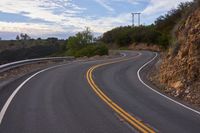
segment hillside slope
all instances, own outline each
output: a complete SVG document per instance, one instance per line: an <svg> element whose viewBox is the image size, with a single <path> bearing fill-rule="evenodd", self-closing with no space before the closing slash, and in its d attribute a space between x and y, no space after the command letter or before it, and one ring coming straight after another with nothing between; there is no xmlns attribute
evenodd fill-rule
<svg viewBox="0 0 200 133"><path fill-rule="evenodd" d="M165 92L189 102L197 105L200 106L200 8L196 8L194 12L192 12L186 20L179 26L177 31L176 32L177 44L175 49L173 50L169 50L168 54L164 57L161 65L159 74L156 77L157 81L161 83L161 84L165 86L164 88Z"/></svg>

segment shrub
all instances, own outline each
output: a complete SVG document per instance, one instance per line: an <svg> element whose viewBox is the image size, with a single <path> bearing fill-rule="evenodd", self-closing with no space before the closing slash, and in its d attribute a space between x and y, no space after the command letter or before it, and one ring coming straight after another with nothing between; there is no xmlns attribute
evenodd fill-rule
<svg viewBox="0 0 200 133"><path fill-rule="evenodd" d="M107 49L106 45L97 43L98 42L94 42L95 39L93 38L92 34L88 28L85 31L77 33L75 36L71 37L67 40L67 54L72 56L79 57L85 56L90 57L96 55L107 55L108 53L108 47Z"/></svg>
<svg viewBox="0 0 200 133"><path fill-rule="evenodd" d="M168 47L169 41L168 37L163 34L160 32L156 30L155 25L149 25L151 26L147 26L131 27L129 26L116 28L108 32L104 33L104 34L101 40L102 41L105 43L115 43L120 47L124 47L128 46L132 43L140 43L155 44L160 45L164 48Z"/></svg>
<svg viewBox="0 0 200 133"><path fill-rule="evenodd" d="M74 56L77 57L81 57L85 56L90 57L97 55L101 55L100 56L104 55L108 55L108 47L107 49L106 45L100 44L92 44L88 45L85 47L75 52Z"/></svg>
<svg viewBox="0 0 200 133"><path fill-rule="evenodd" d="M169 46L170 41L170 37L168 37L168 36L163 34L163 35L157 38L158 40L157 41L160 46L164 49L167 49Z"/></svg>

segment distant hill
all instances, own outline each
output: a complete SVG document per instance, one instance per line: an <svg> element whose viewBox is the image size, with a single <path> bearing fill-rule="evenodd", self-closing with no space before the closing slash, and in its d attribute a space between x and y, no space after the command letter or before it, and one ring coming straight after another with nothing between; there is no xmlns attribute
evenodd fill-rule
<svg viewBox="0 0 200 133"><path fill-rule="evenodd" d="M63 50L65 50L66 46L66 41L64 40L59 40L56 38L49 38L45 40L40 39L34 40L35 39L23 40L5 40L7 41L1 40L0 43L0 64L21 60L33 58L38 58L43 57L50 56L55 53L57 53Z"/></svg>

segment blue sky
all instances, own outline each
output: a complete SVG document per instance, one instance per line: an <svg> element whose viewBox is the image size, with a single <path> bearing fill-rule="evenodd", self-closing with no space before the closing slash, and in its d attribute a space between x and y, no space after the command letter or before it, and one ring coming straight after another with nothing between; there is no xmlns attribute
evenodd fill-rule
<svg viewBox="0 0 200 133"><path fill-rule="evenodd" d="M120 26L131 25L131 12L142 12L142 24L149 24L153 23L156 18L164 14L169 10L176 7L181 2L192 1L190 0L0 0L0 37L3 39L15 39L16 35L20 33L26 33L35 38L40 37L44 38L49 37L56 37L65 39L67 37L85 29L85 27L89 27L96 35L100 35L104 32L116 27Z"/></svg>

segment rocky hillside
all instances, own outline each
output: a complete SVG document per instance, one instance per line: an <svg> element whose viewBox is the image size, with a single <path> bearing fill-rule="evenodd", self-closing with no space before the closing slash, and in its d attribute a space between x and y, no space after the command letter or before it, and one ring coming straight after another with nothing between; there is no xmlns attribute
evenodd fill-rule
<svg viewBox="0 0 200 133"><path fill-rule="evenodd" d="M175 34L176 34L177 42L175 48L169 50L168 54L164 57L161 65L159 74L156 77L157 81L161 83L165 92L169 93L169 94L180 98L190 103L200 106L200 9L199 7L196 9L183 21L181 23L178 27L178 29Z"/></svg>

